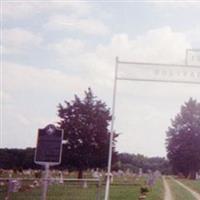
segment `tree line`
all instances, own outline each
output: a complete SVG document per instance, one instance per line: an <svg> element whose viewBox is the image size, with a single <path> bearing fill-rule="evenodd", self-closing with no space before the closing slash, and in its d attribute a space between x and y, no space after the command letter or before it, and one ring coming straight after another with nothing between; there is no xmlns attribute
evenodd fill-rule
<svg viewBox="0 0 200 200"><path fill-rule="evenodd" d="M170 173L170 169L169 162L164 158L159 157L155 157L149 158L139 154L120 153L116 156L115 161L112 166L112 170L118 171L119 170L125 171L129 170L135 173L138 173L140 168L145 172L149 170L153 171L158 170L165 174ZM40 166L35 164L34 161L35 148L17 149L11 149L3 148L5 149L0 149L0 168L3 169L13 169L17 170L28 169L38 169L42 168ZM63 156L61 165L56 167L56 168L61 169L67 169L71 171L76 170L77 170L77 167L72 164L74 163L68 163L67 165L64 159L66 158ZM100 167L101 169L106 170L106 167ZM96 164L94 168L97 166L101 166ZM90 169L94 167L92 167L87 168Z"/></svg>

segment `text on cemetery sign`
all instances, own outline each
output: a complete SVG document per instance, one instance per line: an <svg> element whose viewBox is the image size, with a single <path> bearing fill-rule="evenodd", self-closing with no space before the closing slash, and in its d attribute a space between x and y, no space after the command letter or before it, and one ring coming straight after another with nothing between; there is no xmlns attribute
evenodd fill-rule
<svg viewBox="0 0 200 200"><path fill-rule="evenodd" d="M200 66L177 65L161 64L142 63L126 62L120 62L122 61L118 62L118 74L117 79L126 80L143 80L150 81L179 82L192 83L196 83L200 84Z"/></svg>
<svg viewBox="0 0 200 200"><path fill-rule="evenodd" d="M43 164L47 163L56 165L61 163L62 146L63 136L63 130L58 129L53 125L49 125L43 129L39 129L38 131L37 148L36 146L35 157L35 163L39 164Z"/></svg>

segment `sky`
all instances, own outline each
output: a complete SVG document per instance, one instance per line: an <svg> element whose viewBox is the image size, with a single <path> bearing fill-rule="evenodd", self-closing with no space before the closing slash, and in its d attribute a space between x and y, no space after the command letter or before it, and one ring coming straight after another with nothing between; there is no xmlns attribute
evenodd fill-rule
<svg viewBox="0 0 200 200"><path fill-rule="evenodd" d="M104 101L111 109L114 78L115 60L116 56L122 61L145 62L173 64L185 64L186 49L200 49L200 1L174 1L80 1L32 1L2 0L1 5L1 106L1 147L16 148L35 147L38 128L42 128L51 123L59 122L57 115L58 104L73 100L75 93L83 98L85 90L90 87L98 98ZM166 138L166 132L176 114L180 111L180 107L191 97L200 101L199 85L167 83L135 82L129 81L118 81L117 86L115 121L114 128L119 135L116 147L119 152L139 153L148 156L166 156L165 142ZM119 65L119 69L128 74L124 67Z"/></svg>

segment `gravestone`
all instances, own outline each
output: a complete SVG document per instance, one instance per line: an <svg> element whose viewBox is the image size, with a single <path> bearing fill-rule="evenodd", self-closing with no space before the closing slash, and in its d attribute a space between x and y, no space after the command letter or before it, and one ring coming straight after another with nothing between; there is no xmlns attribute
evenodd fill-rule
<svg viewBox="0 0 200 200"><path fill-rule="evenodd" d="M8 187L9 192L18 192L21 187L21 182L17 180L9 180L9 189Z"/></svg>
<svg viewBox="0 0 200 200"><path fill-rule="evenodd" d="M139 168L139 175L138 173L139 177L143 176L143 172L142 168Z"/></svg>
<svg viewBox="0 0 200 200"><path fill-rule="evenodd" d="M155 177L151 170L148 170L147 181L148 186L151 187L155 184Z"/></svg>

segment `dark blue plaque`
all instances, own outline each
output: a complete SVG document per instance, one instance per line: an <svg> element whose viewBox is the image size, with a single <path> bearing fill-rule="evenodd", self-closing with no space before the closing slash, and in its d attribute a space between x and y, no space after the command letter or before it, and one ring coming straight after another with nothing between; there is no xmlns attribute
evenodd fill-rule
<svg viewBox="0 0 200 200"><path fill-rule="evenodd" d="M63 135L63 130L58 129L53 125L49 125L44 128L45 129L40 129L38 130L38 134L37 145L35 153L35 163L40 164L50 163L51 164L60 164L61 162L62 147Z"/></svg>

